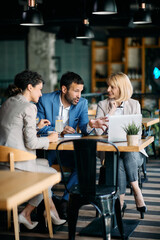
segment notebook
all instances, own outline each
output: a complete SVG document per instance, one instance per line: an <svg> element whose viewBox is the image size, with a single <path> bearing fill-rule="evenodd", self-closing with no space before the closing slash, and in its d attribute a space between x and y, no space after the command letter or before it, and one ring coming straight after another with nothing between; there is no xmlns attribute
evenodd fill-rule
<svg viewBox="0 0 160 240"><path fill-rule="evenodd" d="M127 125L133 121L139 126L142 126L142 114L134 114L130 115L117 115L109 116L108 134L108 141L115 142L127 141L126 137L126 133L123 128L126 124ZM139 134L139 138L141 138L142 129Z"/></svg>
<svg viewBox="0 0 160 240"><path fill-rule="evenodd" d="M64 138L78 138L82 137L82 134L78 133L73 133L75 134L64 134Z"/></svg>

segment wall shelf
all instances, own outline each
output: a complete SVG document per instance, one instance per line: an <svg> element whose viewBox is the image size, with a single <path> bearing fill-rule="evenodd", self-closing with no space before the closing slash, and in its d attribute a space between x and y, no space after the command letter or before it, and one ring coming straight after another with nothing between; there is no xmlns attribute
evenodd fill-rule
<svg viewBox="0 0 160 240"><path fill-rule="evenodd" d="M134 93L139 93L143 94L148 92L148 88L145 81L146 76L145 75L145 56L147 48L160 48L160 38L134 38L128 37L130 38L108 38L107 42L102 42L92 41L92 70L91 68L92 75L91 92L101 92L103 88L104 92L106 87L104 84L108 76L110 76L113 72L117 72L122 71L128 75L132 83L134 89ZM143 98L141 103L143 108ZM100 83L103 83L101 87Z"/></svg>

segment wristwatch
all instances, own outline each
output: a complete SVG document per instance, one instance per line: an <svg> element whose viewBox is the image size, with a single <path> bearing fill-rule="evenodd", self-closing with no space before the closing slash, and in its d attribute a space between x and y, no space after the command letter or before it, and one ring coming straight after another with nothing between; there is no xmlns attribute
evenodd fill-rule
<svg viewBox="0 0 160 240"><path fill-rule="evenodd" d="M37 126L36 125L36 130L39 131L41 129Z"/></svg>

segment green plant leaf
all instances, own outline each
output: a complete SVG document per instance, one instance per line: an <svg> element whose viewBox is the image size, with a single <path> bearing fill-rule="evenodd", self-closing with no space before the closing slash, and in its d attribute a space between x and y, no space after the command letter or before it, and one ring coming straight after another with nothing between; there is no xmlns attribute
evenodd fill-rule
<svg viewBox="0 0 160 240"><path fill-rule="evenodd" d="M132 123L129 123L126 127L126 124L123 128L127 135L138 135L139 132L141 128L141 126L137 126L135 123L135 122L132 121Z"/></svg>

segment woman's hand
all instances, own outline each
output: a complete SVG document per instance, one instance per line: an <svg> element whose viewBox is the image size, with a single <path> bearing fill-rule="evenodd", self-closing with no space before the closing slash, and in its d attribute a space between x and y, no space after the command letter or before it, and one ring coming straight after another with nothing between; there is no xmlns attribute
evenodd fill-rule
<svg viewBox="0 0 160 240"><path fill-rule="evenodd" d="M117 108L117 102L114 100L110 100L109 104L110 110L108 114L111 115L113 115Z"/></svg>
<svg viewBox="0 0 160 240"><path fill-rule="evenodd" d="M49 141L50 142L57 142L58 140L58 133L56 132L51 133L48 137Z"/></svg>
<svg viewBox="0 0 160 240"><path fill-rule="evenodd" d="M49 120L45 119L41 119L39 123L37 125L38 128L41 129L45 126L47 126L51 124Z"/></svg>
<svg viewBox="0 0 160 240"><path fill-rule="evenodd" d="M101 128L104 132L104 126L107 127L108 127L108 123L107 125L108 121L108 117L102 117L100 118L94 119L90 119L89 124L90 127L93 128Z"/></svg>

